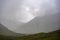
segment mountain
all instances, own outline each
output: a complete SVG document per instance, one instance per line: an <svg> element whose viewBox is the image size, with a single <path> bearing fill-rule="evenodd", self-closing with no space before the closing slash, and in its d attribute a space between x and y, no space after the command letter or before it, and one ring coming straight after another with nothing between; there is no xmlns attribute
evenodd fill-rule
<svg viewBox="0 0 60 40"><path fill-rule="evenodd" d="M18 30L22 30L23 34L25 31L26 34L30 34L28 33L32 34L40 32L49 32L60 29L60 18L58 17L60 17L58 13L54 14L50 13L52 14L46 14L46 16L42 17L37 17L31 21L27 23L20 28L20 27L15 31L20 32L22 32Z"/></svg>
<svg viewBox="0 0 60 40"><path fill-rule="evenodd" d="M7 29L7 28L0 24L0 35L12 36L23 36L25 34L15 33L13 32Z"/></svg>

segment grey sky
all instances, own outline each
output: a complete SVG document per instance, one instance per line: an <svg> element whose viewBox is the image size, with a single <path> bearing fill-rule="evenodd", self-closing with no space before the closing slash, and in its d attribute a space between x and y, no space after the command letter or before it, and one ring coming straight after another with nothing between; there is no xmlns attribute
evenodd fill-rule
<svg viewBox="0 0 60 40"><path fill-rule="evenodd" d="M59 8L60 4L59 2L60 2L59 0L21 0L23 1L19 0L2 0L4 1L0 0L1 4L0 2L1 6L0 4L0 23L6 27L10 30L15 32L18 33L32 34L40 32L48 32L53 31L59 29L60 29L59 25L60 27L60 21L59 23L60 19L59 16L60 18L60 6ZM25 9L27 6L28 8L25 10ZM29 2L30 2L30 3L29 4ZM29 10L29 8L30 8L30 9ZM36 9L38 10L35 10ZM26 10L27 10L27 11L26 12Z"/></svg>

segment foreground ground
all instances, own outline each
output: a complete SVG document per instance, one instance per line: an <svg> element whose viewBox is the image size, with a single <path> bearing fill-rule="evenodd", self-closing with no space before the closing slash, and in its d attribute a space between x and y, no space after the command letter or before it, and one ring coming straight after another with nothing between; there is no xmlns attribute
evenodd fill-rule
<svg viewBox="0 0 60 40"><path fill-rule="evenodd" d="M48 33L40 33L32 35L24 36L19 37L13 36L8 36L0 35L0 40L60 40L60 30L58 30Z"/></svg>

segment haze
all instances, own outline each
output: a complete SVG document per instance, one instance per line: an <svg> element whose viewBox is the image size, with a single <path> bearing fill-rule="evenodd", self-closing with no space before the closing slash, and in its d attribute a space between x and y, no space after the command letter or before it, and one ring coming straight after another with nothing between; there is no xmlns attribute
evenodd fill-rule
<svg viewBox="0 0 60 40"><path fill-rule="evenodd" d="M0 0L0 24L4 25L5 27L12 31L17 33L28 34L33 34L41 32L48 32L60 29L59 24L60 26L60 21L59 23L60 19L59 16L60 18L60 1L58 0Z"/></svg>

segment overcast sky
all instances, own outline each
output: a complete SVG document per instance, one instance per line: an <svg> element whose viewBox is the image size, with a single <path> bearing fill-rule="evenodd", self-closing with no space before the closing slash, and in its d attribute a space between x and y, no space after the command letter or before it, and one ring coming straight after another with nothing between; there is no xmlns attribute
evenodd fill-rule
<svg viewBox="0 0 60 40"><path fill-rule="evenodd" d="M53 31L59 29L60 29L59 25L60 27L60 17L59 19L60 15L60 0L21 0L23 1L19 0L0 0L0 23L6 27L10 30L16 32L16 33L20 33L31 34L41 32L48 32Z"/></svg>

